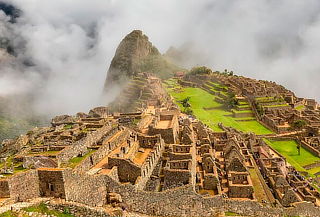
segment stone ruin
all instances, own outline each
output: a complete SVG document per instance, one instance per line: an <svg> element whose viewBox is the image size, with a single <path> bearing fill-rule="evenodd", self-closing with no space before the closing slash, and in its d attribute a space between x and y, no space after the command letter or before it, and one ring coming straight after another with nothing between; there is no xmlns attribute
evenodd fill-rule
<svg viewBox="0 0 320 217"><path fill-rule="evenodd" d="M58 198L95 207L104 207L111 204L127 208L132 211L153 215L200 216L217 214L222 211L233 211L241 214L261 216L301 215L312 216L320 211L318 204L320 197L319 192L295 170L286 164L286 160L277 154L259 137L253 134L246 134L220 124L221 132L215 132L199 121L182 113L174 107L172 102L157 79L152 76L145 75L150 88L155 87L151 92L153 97L147 99L137 112L115 113L108 107L99 107L91 110L88 114L79 113L74 116L59 116L53 119L51 127L37 128L14 140L5 141L0 155L5 168L12 167L12 174L8 175L2 170L3 176L0 180L0 198L9 198L17 202L40 197ZM259 97L264 93L289 93L281 87L271 89L275 84L266 82L264 88L254 88L259 83L255 82L244 92L249 93L255 90L259 92ZM301 138L306 144L318 144L311 130L305 133L309 136ZM239 78L243 80L241 86L249 85L245 79ZM234 83L230 80L230 86Z"/></svg>

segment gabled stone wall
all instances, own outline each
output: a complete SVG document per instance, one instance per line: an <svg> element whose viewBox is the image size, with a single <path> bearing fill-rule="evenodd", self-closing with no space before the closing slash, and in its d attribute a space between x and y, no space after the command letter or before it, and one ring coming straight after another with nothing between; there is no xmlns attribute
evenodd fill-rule
<svg viewBox="0 0 320 217"><path fill-rule="evenodd" d="M45 170L39 169L38 172L39 182L40 192L40 196L47 197L65 198L65 197L64 176L64 174L63 176L64 170L54 170L56 169L51 170L49 169Z"/></svg>

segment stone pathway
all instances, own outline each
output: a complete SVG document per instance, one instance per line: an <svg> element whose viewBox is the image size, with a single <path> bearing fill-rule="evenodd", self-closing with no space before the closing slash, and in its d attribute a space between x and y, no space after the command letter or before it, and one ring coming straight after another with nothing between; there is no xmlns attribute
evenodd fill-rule
<svg viewBox="0 0 320 217"><path fill-rule="evenodd" d="M11 210L14 211L18 211L24 208L32 206L38 204L42 202L45 202L49 200L45 198L38 198L36 199L35 199L29 202L21 202L8 205L2 206L4 207L0 207L0 214Z"/></svg>

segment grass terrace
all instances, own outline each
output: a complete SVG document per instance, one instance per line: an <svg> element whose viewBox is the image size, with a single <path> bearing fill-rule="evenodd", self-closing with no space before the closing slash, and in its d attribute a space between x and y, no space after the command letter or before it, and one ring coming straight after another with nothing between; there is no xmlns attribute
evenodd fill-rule
<svg viewBox="0 0 320 217"><path fill-rule="evenodd" d="M273 132L268 129L255 120L250 119L246 121L237 121L238 119L232 117L232 112L227 110L222 107L223 105L219 103L214 100L216 96L214 96L202 89L198 88L183 88L178 85L175 80L172 79L165 82L167 90L174 98L177 103L182 111L184 109L178 101L190 96L190 100L191 108L195 116L204 123L216 131L222 131L218 126L219 121L225 125L225 126L229 126L245 132L253 132L259 135L266 134L272 134ZM182 91L176 91L176 88L180 88ZM174 88L167 87L169 86L167 85L174 86Z"/></svg>
<svg viewBox="0 0 320 217"><path fill-rule="evenodd" d="M249 103L245 101L239 101L239 106L249 106Z"/></svg>
<svg viewBox="0 0 320 217"><path fill-rule="evenodd" d="M295 110L301 111L305 109L305 106L304 105L300 105L294 108L297 109Z"/></svg>
<svg viewBox="0 0 320 217"><path fill-rule="evenodd" d="M69 160L69 163L66 165L63 166L67 167L74 168L78 165L86 158L92 154L97 150L93 149L91 150L87 153L84 155L80 157L75 157Z"/></svg>
<svg viewBox="0 0 320 217"><path fill-rule="evenodd" d="M266 107L269 108L282 107L286 107L290 105L286 104L277 104L275 105L267 105L262 107Z"/></svg>
<svg viewBox="0 0 320 217"><path fill-rule="evenodd" d="M252 113L252 110L240 110L232 109L231 111L235 113Z"/></svg>
<svg viewBox="0 0 320 217"><path fill-rule="evenodd" d="M273 97L257 97L254 99L258 102L272 102L277 100Z"/></svg>
<svg viewBox="0 0 320 217"><path fill-rule="evenodd" d="M288 163L294 167L297 171L308 172L309 175L314 176L315 173L320 172L320 167L318 167L308 170L307 170L302 167L316 162L320 160L320 158L314 155L303 147L301 147L300 151L300 155L298 155L297 146L297 142L294 140L280 141L276 141L264 139L265 142L270 146L277 151L286 158Z"/></svg>

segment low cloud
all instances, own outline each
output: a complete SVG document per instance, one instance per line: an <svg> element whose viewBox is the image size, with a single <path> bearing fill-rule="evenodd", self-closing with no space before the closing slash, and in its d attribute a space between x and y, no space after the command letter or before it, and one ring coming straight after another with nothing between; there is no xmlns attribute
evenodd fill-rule
<svg viewBox="0 0 320 217"><path fill-rule="evenodd" d="M4 0L22 10L21 16L12 25L4 15L0 13L0 34L10 38L16 50L17 57L9 64L0 66L0 95L7 95L11 93L27 92L33 95L33 108L38 112L49 115L87 111L94 106L104 104L109 100L101 101L101 95L108 68L117 46L123 37L134 29L142 29L163 54L171 46L179 47L186 43L192 44L194 56L188 59L188 66L204 64L216 70L230 69L239 74L259 79L273 80L296 92L298 96L320 99L320 64L318 59L320 55L320 2L316 0L279 0L264 0L260 1L250 0L238 1L234 0L180 1L175 0L153 1L143 0L139 1L63 0Z"/></svg>

